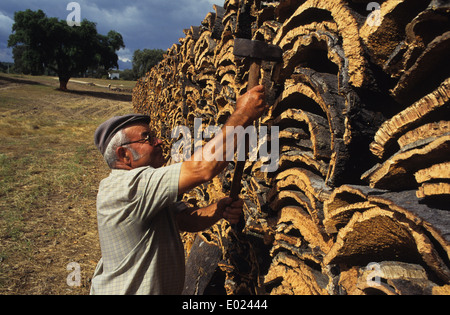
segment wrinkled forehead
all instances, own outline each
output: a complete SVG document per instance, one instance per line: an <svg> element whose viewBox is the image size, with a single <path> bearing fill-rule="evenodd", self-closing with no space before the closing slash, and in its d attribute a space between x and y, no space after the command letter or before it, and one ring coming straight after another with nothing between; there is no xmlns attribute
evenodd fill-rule
<svg viewBox="0 0 450 315"><path fill-rule="evenodd" d="M151 133L151 130L149 125L144 123L138 123L127 126L123 130L127 136L128 137L138 136L141 137L145 137Z"/></svg>

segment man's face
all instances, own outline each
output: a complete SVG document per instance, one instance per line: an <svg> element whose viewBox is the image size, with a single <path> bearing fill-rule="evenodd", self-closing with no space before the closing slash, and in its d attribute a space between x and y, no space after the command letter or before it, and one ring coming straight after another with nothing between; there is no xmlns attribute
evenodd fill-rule
<svg viewBox="0 0 450 315"><path fill-rule="evenodd" d="M158 168L163 166L166 162L163 156L162 144L163 142L159 139L155 138L151 133L149 126L145 124L137 124L124 129L125 134L130 142L138 141L140 142L129 144L128 146L135 150L139 157L136 161L129 151L130 157L130 164L129 166L133 169L146 166L150 166L154 168ZM139 141L145 139L150 135L150 141Z"/></svg>

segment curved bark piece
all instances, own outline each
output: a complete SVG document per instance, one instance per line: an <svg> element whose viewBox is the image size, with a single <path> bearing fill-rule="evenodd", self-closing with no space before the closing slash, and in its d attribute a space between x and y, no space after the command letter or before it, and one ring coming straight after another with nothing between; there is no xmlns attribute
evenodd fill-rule
<svg viewBox="0 0 450 315"><path fill-rule="evenodd" d="M265 290L272 295L327 295L326 287L328 283L328 277L310 267L301 260L293 256L285 254L280 254L275 257L267 275L265 276L264 281Z"/></svg>
<svg viewBox="0 0 450 315"><path fill-rule="evenodd" d="M285 52L283 56L284 61L280 73L278 80L284 80L299 70L299 67L314 69L319 72L332 74L339 78L340 87L347 85L344 81L347 76L346 61L343 57L344 53L339 45L339 37L329 33L323 33L316 31L311 31L306 35L297 38L295 42L284 45Z"/></svg>
<svg viewBox="0 0 450 315"><path fill-rule="evenodd" d="M369 146L373 154L380 158L384 157L389 146L398 138L413 127L421 123L436 112L439 119L440 110L444 110L444 114L450 100L450 77L441 84L439 88L421 99L383 124L374 137L374 142Z"/></svg>
<svg viewBox="0 0 450 315"><path fill-rule="evenodd" d="M405 29L409 22L415 18L420 12L427 8L429 1L407 0L389 0L383 2L380 7L373 12L366 20L360 31L360 35L362 40L366 46L374 62L381 66L383 66L397 47L399 42L402 42L405 38Z"/></svg>
<svg viewBox="0 0 450 315"><path fill-rule="evenodd" d="M354 176L356 172L348 170L356 165L352 160L351 149L358 151L359 155L352 156L362 160L369 152L362 153L359 143L367 131L367 128L361 129L354 123L356 119L365 120L369 117L373 121L373 115L369 112L358 110L358 98L351 94L346 98L339 93L338 82L336 76L307 69L302 69L290 80L286 81L286 88L279 97L269 115L274 118L269 121L270 125L279 125L284 136L284 129L293 128L303 129L298 123L302 120L293 117L293 112L300 110L320 117L316 118L322 121L322 131L316 135L312 134L310 138L312 144L315 149L314 154L316 160L322 160L329 165L326 177L327 184L331 186L338 185ZM298 143L299 149L302 147L308 151L309 143L303 138L299 141L291 141L290 144ZM326 154L318 154L319 141L326 144L327 150ZM283 147L283 151L292 151L296 148ZM343 116L342 113L348 113L348 116ZM350 98L354 102L348 102ZM325 125L329 130L327 132ZM286 143L282 141L282 145Z"/></svg>
<svg viewBox="0 0 450 315"><path fill-rule="evenodd" d="M418 186L414 179L414 173L418 170L432 166L434 164L443 162L447 160L450 153L450 134L445 134L438 138L434 137L413 143L413 147L405 147L381 165L379 164L364 174L361 178L370 182L371 187L378 188L396 190L406 190Z"/></svg>
<svg viewBox="0 0 450 315"><path fill-rule="evenodd" d="M434 197L435 200L437 196L438 197L443 201L448 202L450 199L450 184L448 183L424 183L419 189L417 193L417 197L420 198L427 198Z"/></svg>
<svg viewBox="0 0 450 315"><path fill-rule="evenodd" d="M293 229L297 230L303 239L313 248L319 248L323 253L328 253L332 246L332 241L319 227L316 222L312 220L310 215L303 210L302 208L293 206L283 207L279 212L278 225L288 225L282 229L284 230L277 229L276 239L278 235L287 235Z"/></svg>
<svg viewBox="0 0 450 315"><path fill-rule="evenodd" d="M331 150L330 139L331 137L328 126L328 122L323 117L297 109L288 109L273 121L274 125L280 126L282 128L290 125L289 121L293 122L296 126L301 127L302 123L306 123L308 132L311 140L313 153L316 159L331 159Z"/></svg>
<svg viewBox="0 0 450 315"><path fill-rule="evenodd" d="M357 235L362 232L361 227L372 229L372 233L376 233L381 238L387 239L379 242L390 242L388 239L394 231L399 231L397 237L402 238L409 245L405 248L405 261L413 262L419 257L421 262L427 265L442 279L450 279L450 216L449 211L431 208L425 204L421 204L415 196L415 191L407 191L396 193L373 189L363 186L350 186L346 185L336 189L324 205L325 225L330 233L339 232L334 247L334 254L330 254L327 261L331 262L343 253L352 253L352 246L363 252L370 256L373 251L364 246L365 238L371 238L373 234L369 233ZM378 229L377 224L367 223L373 220L388 227L396 223L397 227L391 226L392 230L382 228ZM377 261L381 259L388 259L384 256L380 256ZM355 245L351 244L351 239L355 240ZM384 250L391 246L385 244ZM387 252L388 257L393 252ZM380 215L384 218L375 218Z"/></svg>
<svg viewBox="0 0 450 315"><path fill-rule="evenodd" d="M348 82L355 87L361 87L366 85L371 80L366 72L367 67L362 45L359 36L358 24L355 13L341 0L326 1L312 0L308 0L300 6L284 24L277 36L274 40L274 44L279 44L283 38L293 29L301 25L305 25L314 22L334 22L337 27L339 36L342 40L342 48L348 61ZM310 18L315 17L315 19Z"/></svg>
<svg viewBox="0 0 450 315"><path fill-rule="evenodd" d="M331 189L326 185L322 177L312 172L305 169L296 168L292 168L280 173L276 176L275 181L285 180L289 175L294 182L293 184L288 182L282 185L288 186L292 184L299 188L307 194L308 198L312 201L316 199L321 202L325 202L329 197L331 193Z"/></svg>
<svg viewBox="0 0 450 315"><path fill-rule="evenodd" d="M315 160L312 152L309 152L297 150L289 151L283 153L280 158L279 165L279 171L285 170L292 167L303 167L307 169L314 169L325 177L328 171L328 164L322 161Z"/></svg>
<svg viewBox="0 0 450 315"><path fill-rule="evenodd" d="M213 60L214 52L216 48L216 43L212 37L212 31L206 31L201 34L199 39L196 43L193 50L194 58L194 62L196 69L204 72L206 68L208 72L215 73L215 69L213 66Z"/></svg>
<svg viewBox="0 0 450 315"><path fill-rule="evenodd" d="M440 179L450 179L450 162L444 162L446 163L436 164L429 168L421 170L416 173L415 174L416 181L421 184L422 183L423 183Z"/></svg>
<svg viewBox="0 0 450 315"><path fill-rule="evenodd" d="M187 259L186 266L185 287L182 294L185 295L199 295L210 294L215 291L213 289L220 289L220 282L219 284L219 288L215 288L216 285L213 278L218 267L218 263L222 260L222 251L219 247L205 243L200 237L196 237L194 243ZM208 259L204 259L204 257L208 257Z"/></svg>
<svg viewBox="0 0 450 315"><path fill-rule="evenodd" d="M368 268L360 269L356 291L362 291L357 293L354 291L354 294L360 294L368 295L373 294L392 295L430 295L433 289L437 285L430 281L424 268L419 265L395 262L391 261L385 261L373 264ZM355 288L350 288L354 290Z"/></svg>
<svg viewBox="0 0 450 315"><path fill-rule="evenodd" d="M399 102L403 104L408 104L416 101L421 98L424 94L432 92L444 80L450 76L450 70L446 67L442 67L447 61L446 55L447 57L450 53L450 31L433 40L428 46L412 67L408 69L400 79L396 87L391 91L394 98ZM420 89L415 88L420 84L421 85Z"/></svg>
<svg viewBox="0 0 450 315"><path fill-rule="evenodd" d="M450 187L449 183L450 179L450 162L444 162L446 163L436 164L429 168L421 170L415 173L415 177L417 182L422 185L417 192L417 197L427 199L428 201L432 200L435 205L438 204L439 207L445 209L449 209L450 193Z"/></svg>
<svg viewBox="0 0 450 315"><path fill-rule="evenodd" d="M447 2L432 1L426 10L419 13L405 28L406 36L405 40L400 43L384 65L383 69L394 77L399 78L407 69L411 68L430 43L433 40L444 33L450 30L450 8Z"/></svg>
<svg viewBox="0 0 450 315"><path fill-rule="evenodd" d="M397 140L398 144L401 149L405 148L405 147L423 139L431 138L440 136L450 132L450 121L441 121L439 122L435 122L423 125L417 128L406 133Z"/></svg>
<svg viewBox="0 0 450 315"><path fill-rule="evenodd" d="M324 259L324 264L336 264L345 262L354 265L366 265L373 261L394 259L402 261L416 262L420 262L420 257L417 252L417 248L413 237L406 228L399 224L393 216L392 212L375 207L362 213L355 212L347 225L339 231L335 243L329 253Z"/></svg>

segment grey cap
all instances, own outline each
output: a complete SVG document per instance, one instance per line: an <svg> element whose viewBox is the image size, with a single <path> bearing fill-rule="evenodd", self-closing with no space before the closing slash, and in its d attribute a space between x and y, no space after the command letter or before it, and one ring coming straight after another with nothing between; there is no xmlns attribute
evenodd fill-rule
<svg viewBox="0 0 450 315"><path fill-rule="evenodd" d="M150 117L145 115L135 114L131 114L129 115L121 116L117 116L110 119L105 122L98 127L95 133L94 138L95 144L103 156L105 151L114 135L122 129L132 124L142 122L148 124L150 123Z"/></svg>

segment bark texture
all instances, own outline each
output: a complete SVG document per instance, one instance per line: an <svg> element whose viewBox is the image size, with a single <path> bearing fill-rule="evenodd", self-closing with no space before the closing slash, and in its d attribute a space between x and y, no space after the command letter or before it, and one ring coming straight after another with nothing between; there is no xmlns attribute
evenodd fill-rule
<svg viewBox="0 0 450 315"><path fill-rule="evenodd" d="M255 124L268 128L267 148L276 149L270 135L274 126L279 127L279 166L276 172L264 172L264 167L271 163L261 151L257 160L246 164L241 197L245 200L245 219L239 233L223 221L203 233L183 235L188 262L185 294L315 294L319 295L368 294L445 294L449 292L450 276L450 69L447 64L450 53L450 6L447 1L429 0L386 0L373 9L373 2L362 0L226 0L222 7L217 5L201 24L184 30L185 36L168 50L163 61L138 82L133 94L135 112L150 114L156 134L166 140L167 156L171 155L169 149L183 137L171 138L171 131L178 126L187 126L194 138L195 118L202 118L202 127L223 125L234 110L236 98L246 91L250 62L232 55L235 37L247 37L277 45L283 49L283 60L278 63L263 61L261 75L272 109ZM185 195L183 199L190 205L204 206L229 194L234 168L233 162L219 177ZM189 146L191 150L209 141L205 133Z"/></svg>

